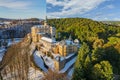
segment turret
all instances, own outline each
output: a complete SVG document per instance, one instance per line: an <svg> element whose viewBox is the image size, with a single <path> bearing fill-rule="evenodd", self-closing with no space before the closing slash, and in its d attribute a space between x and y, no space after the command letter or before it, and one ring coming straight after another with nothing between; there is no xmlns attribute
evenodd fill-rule
<svg viewBox="0 0 120 80"><path fill-rule="evenodd" d="M68 40L72 41L70 40L72 40L71 33Z"/></svg>

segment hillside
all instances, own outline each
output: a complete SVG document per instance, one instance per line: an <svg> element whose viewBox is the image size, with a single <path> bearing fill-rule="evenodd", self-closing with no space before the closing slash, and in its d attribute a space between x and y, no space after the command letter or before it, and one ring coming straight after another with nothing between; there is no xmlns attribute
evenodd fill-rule
<svg viewBox="0 0 120 80"><path fill-rule="evenodd" d="M57 33L61 32L59 33L61 33L61 37L59 38L65 38L69 36L69 34L73 35L73 38L79 38L81 42L82 41L92 41L91 38L94 40L95 36L97 38L101 38L105 40L107 40L107 37L113 36L117 33L120 32L120 27L115 25L114 26L112 25L108 25L101 22L94 21L90 19L80 18L64 18L62 19L49 19L48 22L49 24L55 26L57 29ZM60 36L56 35L57 38Z"/></svg>
<svg viewBox="0 0 120 80"><path fill-rule="evenodd" d="M43 75L43 74L40 70L34 63L33 59L31 57L33 56L31 55L35 48L34 47L31 43L29 38L26 37L18 43L11 45L7 50L4 56L3 57L2 61L0 63L0 80L6 80L10 79L15 80L32 80L36 78L36 79L37 80L37 78L41 78Z"/></svg>
<svg viewBox="0 0 120 80"><path fill-rule="evenodd" d="M74 73L72 79L73 80L82 80L80 79L87 80L99 80L97 79L104 80L113 80L114 76L116 79L114 80L119 80L120 78L120 53L120 26L104 24L104 23L91 20L92 19L78 18L66 18L62 19L49 19L48 22L51 25L57 28L57 34L56 36L57 40L60 40L68 38L71 34L71 36L73 39L73 40L77 38L80 40L81 46L78 52L78 54L76 62L74 68ZM33 68L36 76L36 71L39 71L40 73L40 68L38 67L41 67L43 63L40 62L43 61L39 59L37 63L41 64L36 66L33 57L31 55L34 50L31 51L31 50L30 46L34 46L31 43L31 39L30 39L27 37L26 37L19 43L8 48L7 52L2 61L0 64L0 77L2 77L5 79L9 77L7 74L8 72L10 76L10 77L16 79L23 79L21 78L27 79L29 78L28 74L29 74L29 69ZM53 73L51 72L47 75L44 76L50 80L51 80L53 74L59 77L57 73L55 72ZM35 54L36 60L38 57L39 56ZM34 74L32 70L32 72L30 74ZM15 75L12 77L13 73ZM38 79L39 77L41 75L38 75ZM63 79L63 75L61 75L62 77ZM17 71L17 72L14 71L18 70ZM24 74L21 73L25 72L24 73ZM5 76L2 75L4 74Z"/></svg>
<svg viewBox="0 0 120 80"><path fill-rule="evenodd" d="M0 18L0 21L10 21L14 19L3 18Z"/></svg>
<svg viewBox="0 0 120 80"><path fill-rule="evenodd" d="M113 80L113 76L115 79L115 80L119 80L120 78L120 41L120 26L115 25L107 24L100 22L94 21L90 19L78 18L64 18L62 19L49 19L48 22L51 25L55 26L57 29L57 33L56 38L59 39L68 38L69 34L70 36L71 34L73 39L78 38L80 41L82 45L80 49L79 48L78 57L75 66L74 74L73 75L73 79L71 80L78 80L82 79L89 80L99 80L97 79L106 80Z"/></svg>
<svg viewBox="0 0 120 80"><path fill-rule="evenodd" d="M44 19L34 18L22 19L14 19L4 18L0 18L0 21L15 21L19 20L28 21L37 21L42 20Z"/></svg>

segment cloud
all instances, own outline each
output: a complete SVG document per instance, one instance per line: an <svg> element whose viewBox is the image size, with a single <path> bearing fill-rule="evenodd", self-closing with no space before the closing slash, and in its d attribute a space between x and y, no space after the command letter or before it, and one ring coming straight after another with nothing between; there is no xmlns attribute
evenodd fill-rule
<svg viewBox="0 0 120 80"><path fill-rule="evenodd" d="M26 1L16 0L0 0L0 7L3 7L11 9L27 9L28 7L29 5L30 7L31 3Z"/></svg>
<svg viewBox="0 0 120 80"><path fill-rule="evenodd" d="M116 21L120 21L120 18L115 18L112 20Z"/></svg>
<svg viewBox="0 0 120 80"><path fill-rule="evenodd" d="M73 16L82 14L92 10L99 6L100 4L108 0L47 0L47 4L51 4L53 7L56 6L61 6L64 7L60 10L62 11L57 12L59 11L52 12L48 12L47 15L49 16L64 17Z"/></svg>
<svg viewBox="0 0 120 80"><path fill-rule="evenodd" d="M111 4L109 5L108 5L105 7L111 9L115 8L115 6Z"/></svg>

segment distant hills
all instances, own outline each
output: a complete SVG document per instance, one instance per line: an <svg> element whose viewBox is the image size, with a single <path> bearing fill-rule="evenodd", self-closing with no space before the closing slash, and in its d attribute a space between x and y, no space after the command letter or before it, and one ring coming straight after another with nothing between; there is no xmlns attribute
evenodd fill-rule
<svg viewBox="0 0 120 80"><path fill-rule="evenodd" d="M49 24L55 26L57 30L57 32L60 32L61 33L60 38L61 39L68 38L70 34L72 35L73 39L77 38L81 41L89 41L90 39L90 42L94 41L93 37L94 38L103 38L106 42L107 40L107 38L110 37L111 33L113 36L116 32L118 32L119 29L120 31L120 27L115 26L117 25L111 25L113 24L113 20L111 23L106 21L107 22L103 21L104 22L100 21L95 21L90 19L82 18L64 18L62 19L49 19L48 22ZM59 38L58 34L57 37ZM115 21L114 23L116 23ZM112 34L113 32L114 34Z"/></svg>
<svg viewBox="0 0 120 80"><path fill-rule="evenodd" d="M14 19L2 18L0 18L0 21L9 21L14 20Z"/></svg>
<svg viewBox="0 0 120 80"><path fill-rule="evenodd" d="M120 21L100 21L107 24L108 24L120 26Z"/></svg>
<svg viewBox="0 0 120 80"><path fill-rule="evenodd" d="M22 19L14 19L4 18L0 18L0 21L6 21L19 20L29 20L27 21L32 20L34 21L35 20L42 20L44 19L34 18Z"/></svg>

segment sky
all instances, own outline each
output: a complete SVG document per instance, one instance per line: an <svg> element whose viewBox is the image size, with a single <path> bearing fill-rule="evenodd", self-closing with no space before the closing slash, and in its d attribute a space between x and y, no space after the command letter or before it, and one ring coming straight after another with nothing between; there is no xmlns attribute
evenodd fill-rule
<svg viewBox="0 0 120 80"><path fill-rule="evenodd" d="M76 17L89 18L95 20L102 21L100 20L105 21L112 20L117 21L119 20L120 22L120 0L48 0L46 1L47 3L47 14L48 18L61 18L72 17Z"/></svg>
<svg viewBox="0 0 120 80"><path fill-rule="evenodd" d="M46 13L46 0L0 0L0 17L2 18L6 18L19 19L34 18L36 18L45 19Z"/></svg>
<svg viewBox="0 0 120 80"><path fill-rule="evenodd" d="M0 0L0 17L5 18L26 19L24 18L40 18L45 19L46 13L48 18L61 18L72 17L76 17L89 18L95 20L105 20L103 21L110 20L119 20L120 22L120 0Z"/></svg>

